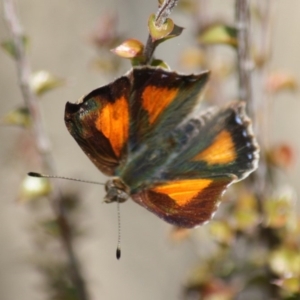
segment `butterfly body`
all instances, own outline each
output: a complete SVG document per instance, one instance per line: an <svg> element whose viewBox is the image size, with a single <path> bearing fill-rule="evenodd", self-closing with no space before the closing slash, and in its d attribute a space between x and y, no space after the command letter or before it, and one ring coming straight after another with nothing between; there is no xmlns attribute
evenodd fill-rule
<svg viewBox="0 0 300 300"><path fill-rule="evenodd" d="M220 197L230 184L244 178L257 167L258 155L258 147L252 133L250 121L245 113L244 104L240 102L232 103L221 109L213 108L201 113L199 95L208 79L208 71L195 75L183 75L158 69L146 67L142 68L134 68L131 72L108 85L95 90L86 96L77 104L66 103L65 120L68 129L79 145L96 166L105 174L114 177L107 182L105 202L124 202L130 197L136 202L171 224L183 227L192 227L202 224L210 218L218 206Z"/></svg>

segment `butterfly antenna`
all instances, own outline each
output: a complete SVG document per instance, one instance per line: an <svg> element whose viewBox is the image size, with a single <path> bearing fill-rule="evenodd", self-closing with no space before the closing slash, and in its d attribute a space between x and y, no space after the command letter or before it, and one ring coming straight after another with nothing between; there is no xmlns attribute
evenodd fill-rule
<svg viewBox="0 0 300 300"><path fill-rule="evenodd" d="M121 202L117 201L117 210L118 226L118 240L116 252L116 258L119 260L121 256L121 222L120 207L120 203Z"/></svg>
<svg viewBox="0 0 300 300"><path fill-rule="evenodd" d="M106 185L103 183L92 181L84 180L72 178L62 176L50 175L44 174L33 172L29 172L27 175L32 177L43 178L59 179L63 179L68 180L80 182L87 183L95 184L100 185Z"/></svg>

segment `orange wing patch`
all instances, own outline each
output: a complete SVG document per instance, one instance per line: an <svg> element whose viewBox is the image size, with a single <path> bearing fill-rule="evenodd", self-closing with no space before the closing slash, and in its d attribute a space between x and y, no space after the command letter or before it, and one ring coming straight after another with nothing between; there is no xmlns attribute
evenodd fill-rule
<svg viewBox="0 0 300 300"><path fill-rule="evenodd" d="M103 133L105 137L109 140L114 151L117 156L120 156L122 148L127 141L129 133L129 110L128 103L125 97L121 97L113 103L107 103L100 111L95 123L97 129Z"/></svg>
<svg viewBox="0 0 300 300"><path fill-rule="evenodd" d="M176 96L178 92L178 89L174 88L173 89L156 87L157 86L147 86L143 92L142 97L142 104L144 109L148 112L149 116L149 120L150 124L153 124L159 116L164 109L169 105Z"/></svg>
<svg viewBox="0 0 300 300"><path fill-rule="evenodd" d="M177 205L182 206L187 204L203 190L211 184L213 180L209 179L192 179L190 180L176 180L171 182L154 188L152 191L159 193L165 194L175 201Z"/></svg>
<svg viewBox="0 0 300 300"><path fill-rule="evenodd" d="M226 164L232 162L236 159L236 155L235 146L232 138L230 132L223 130L218 135L213 142L212 145L207 148L203 151L196 155L192 160L195 161L199 161L201 160L206 162L209 164Z"/></svg>

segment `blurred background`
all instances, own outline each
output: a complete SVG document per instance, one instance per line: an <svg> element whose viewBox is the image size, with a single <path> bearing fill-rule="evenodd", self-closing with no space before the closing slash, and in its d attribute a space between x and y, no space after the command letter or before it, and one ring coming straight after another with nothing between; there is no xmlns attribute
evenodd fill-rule
<svg viewBox="0 0 300 300"><path fill-rule="evenodd" d="M145 42L148 34L147 27L148 16L157 10L157 1L115 0L51 0L23 0L15 1L19 18L30 40L29 47L30 62L33 71L46 70L59 77L66 79L66 85L43 95L40 100L45 126L51 141L53 155L58 175L105 182L106 178L97 170L78 146L66 129L64 122L64 106L67 101L75 102L81 96L121 75L130 68L130 63L121 58L118 66L102 65L114 56L105 49L99 50L95 45L95 34L102 30L106 20L116 19L115 27L121 41L133 37ZM63 191L76 194L80 199L80 211L76 216L81 232L75 246L92 299L141 299L145 300L180 299L186 278L209 240L207 233L200 228L194 231L197 238L178 243L170 238L171 227L130 200L121 206L122 238L122 258L118 262L115 257L117 238L117 216L116 205L102 205L103 187L73 182L59 182ZM41 255L41 241L37 236L40 218L50 214L46 205L36 208L41 204L28 204L20 200L20 185L28 171L40 171L38 158L26 150L31 140L26 130L15 126L0 126L0 192L0 299L7 300L22 299L27 300L47 299L40 271L34 265ZM271 62L268 67L270 71L283 71L291 75L296 82L300 82L300 28L298 24L300 5L298 0L278 0L273 3L270 38L272 45ZM300 104L298 90L294 89L276 94L270 101L268 137L271 143L287 143L293 148L297 158L300 149L299 122ZM182 62L182 54L187 47L195 46L195 25L190 13L175 9L171 16L175 23L185 28L182 35L163 44L157 50L156 55L167 62L172 69L184 72L188 71ZM17 80L15 63L3 50L0 54L0 89L1 93L0 108L1 117L23 102ZM234 24L234 0L210 0L209 13ZM282 176L284 181L294 188L294 192L299 196L299 160L294 160L293 164ZM1 2L0 11L0 41L8 39L9 35ZM224 52L231 61L234 56L233 51L227 48ZM39 210L39 218L34 210Z"/></svg>

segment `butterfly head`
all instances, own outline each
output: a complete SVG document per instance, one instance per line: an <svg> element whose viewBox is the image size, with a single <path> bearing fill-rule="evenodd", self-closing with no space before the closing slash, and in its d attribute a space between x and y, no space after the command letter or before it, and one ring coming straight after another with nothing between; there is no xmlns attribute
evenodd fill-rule
<svg viewBox="0 0 300 300"><path fill-rule="evenodd" d="M106 203L117 202L122 203L126 201L129 197L130 191L129 187L123 183L123 182L120 178L116 177L114 177L107 182L105 186L106 194L104 201Z"/></svg>

